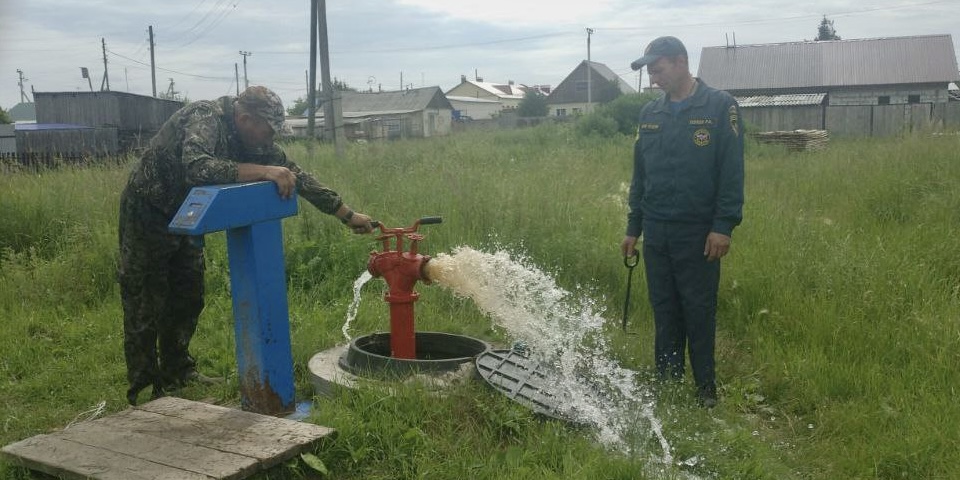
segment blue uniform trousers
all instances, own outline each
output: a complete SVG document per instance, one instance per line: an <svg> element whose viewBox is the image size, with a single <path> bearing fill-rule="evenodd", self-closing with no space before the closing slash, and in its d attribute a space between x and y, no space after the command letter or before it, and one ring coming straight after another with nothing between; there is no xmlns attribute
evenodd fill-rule
<svg viewBox="0 0 960 480"><path fill-rule="evenodd" d="M703 225L650 221L643 221L643 252L649 297L655 318L655 362L661 378L680 378L684 375L685 349L689 348L690 361L696 385L701 388L715 385L715 343L717 294L720 275L720 260L708 262L703 254L706 238L712 226L708 224Z"/></svg>

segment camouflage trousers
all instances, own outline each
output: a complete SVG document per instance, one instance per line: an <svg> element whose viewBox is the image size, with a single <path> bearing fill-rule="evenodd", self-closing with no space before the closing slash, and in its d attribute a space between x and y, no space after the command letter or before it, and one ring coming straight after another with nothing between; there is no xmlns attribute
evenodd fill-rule
<svg viewBox="0 0 960 480"><path fill-rule="evenodd" d="M135 404L138 391L153 385L155 395L162 394L164 386L175 382L195 368L195 362L187 350L197 327L197 321L204 305L204 262L202 246L195 238L167 233L167 227L170 220L163 212L132 192L129 186L121 196L119 227L120 260L118 273L124 320L124 350L130 389L126 394L131 404Z"/></svg>

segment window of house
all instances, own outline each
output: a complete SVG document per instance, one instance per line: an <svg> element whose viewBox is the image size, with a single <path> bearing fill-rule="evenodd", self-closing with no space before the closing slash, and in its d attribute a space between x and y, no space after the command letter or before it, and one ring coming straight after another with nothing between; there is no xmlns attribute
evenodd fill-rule
<svg viewBox="0 0 960 480"><path fill-rule="evenodd" d="M565 116L566 116L566 109L564 108L560 108L556 109L556 116L560 117Z"/></svg>
<svg viewBox="0 0 960 480"><path fill-rule="evenodd" d="M912 104L916 104L920 103L920 100L921 96L919 95L909 95L908 98L908 103Z"/></svg>
<svg viewBox="0 0 960 480"><path fill-rule="evenodd" d="M889 105L890 103L890 97L888 96L881 96L879 97L878 98L878 105Z"/></svg>
<svg viewBox="0 0 960 480"><path fill-rule="evenodd" d="M578 115L582 113L582 109L580 108L573 108L572 111L573 115Z"/></svg>

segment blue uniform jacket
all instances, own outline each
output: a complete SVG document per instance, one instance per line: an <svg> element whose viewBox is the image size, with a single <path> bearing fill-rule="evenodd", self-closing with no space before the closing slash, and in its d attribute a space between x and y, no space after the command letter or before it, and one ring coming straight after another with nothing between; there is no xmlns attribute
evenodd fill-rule
<svg viewBox="0 0 960 480"><path fill-rule="evenodd" d="M700 80L696 91L675 114L666 95L645 105L640 114L637 140L634 149L634 170L629 196L627 235L639 237L645 220L691 224L710 225L711 231L730 236L742 219L743 192L744 186L743 135L738 104L727 92L713 89Z"/></svg>

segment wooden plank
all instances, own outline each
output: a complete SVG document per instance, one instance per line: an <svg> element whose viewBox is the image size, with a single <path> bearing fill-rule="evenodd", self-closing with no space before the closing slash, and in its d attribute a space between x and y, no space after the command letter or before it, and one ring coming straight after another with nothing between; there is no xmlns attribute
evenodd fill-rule
<svg viewBox="0 0 960 480"><path fill-rule="evenodd" d="M275 445L264 445L252 436L218 425L195 422L136 409L130 409L111 416L111 424L116 428L151 436L179 441L194 445L200 445L222 451L250 457L262 462L267 462L275 455L282 454L285 448L279 448Z"/></svg>
<svg viewBox="0 0 960 480"><path fill-rule="evenodd" d="M243 478L255 472L259 467L257 459L202 446L121 429L108 417L95 421L79 423L57 434L57 437L91 447L138 458L159 464L219 479L229 480Z"/></svg>
<svg viewBox="0 0 960 480"><path fill-rule="evenodd" d="M22 466L68 480L85 480L91 478L102 480L210 480L212 477L178 469L129 456L77 443L53 435L38 435L4 447L2 451L11 457L12 461Z"/></svg>
<svg viewBox="0 0 960 480"><path fill-rule="evenodd" d="M320 439L336 432L330 428L171 397L166 397L100 419L79 423L55 434L40 435L3 447L2 453L24 467L68 479L133 480L147 479L168 480L221 479L235 480L279 464L303 451Z"/></svg>
<svg viewBox="0 0 960 480"><path fill-rule="evenodd" d="M202 423L214 422L219 426L267 436L269 441L310 442L335 433L331 428L309 423L290 420L209 404L181 399L174 397L163 397L135 408L141 410Z"/></svg>
<svg viewBox="0 0 960 480"><path fill-rule="evenodd" d="M127 424L126 429L137 432L181 441L254 458L260 462L262 468L269 468L295 456L310 447L321 438L333 434L334 430L326 427L247 412L199 402L194 402L173 397L165 397L111 416L113 422Z"/></svg>

